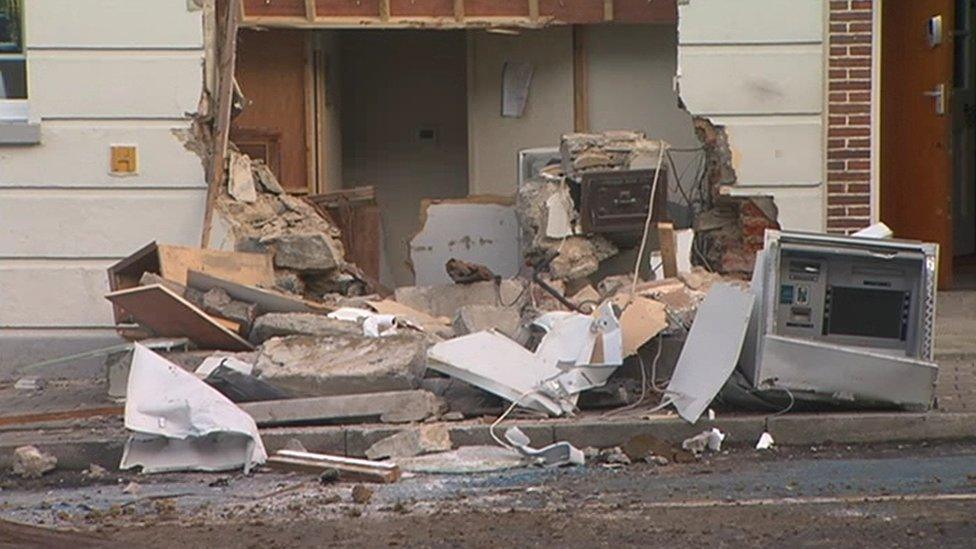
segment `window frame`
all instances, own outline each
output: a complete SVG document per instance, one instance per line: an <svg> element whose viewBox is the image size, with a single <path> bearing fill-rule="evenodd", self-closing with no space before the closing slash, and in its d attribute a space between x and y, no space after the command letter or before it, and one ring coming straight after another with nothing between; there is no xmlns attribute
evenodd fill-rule
<svg viewBox="0 0 976 549"><path fill-rule="evenodd" d="M20 61L23 65L25 81L26 98L10 99L0 98L0 123L22 123L30 120L28 65L25 28L26 22L25 12L27 3L19 0L18 13L20 20L19 28L20 52L11 52L0 50L0 61Z"/></svg>

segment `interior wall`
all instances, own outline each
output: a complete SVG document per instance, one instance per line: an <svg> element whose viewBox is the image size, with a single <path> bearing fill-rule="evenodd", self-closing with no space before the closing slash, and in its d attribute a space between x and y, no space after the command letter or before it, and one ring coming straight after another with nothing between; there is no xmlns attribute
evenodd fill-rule
<svg viewBox="0 0 976 549"><path fill-rule="evenodd" d="M384 245L381 282L388 285L408 285L413 283L413 274L407 262L409 242L419 228L419 210L421 198L465 197L468 193L468 175L465 34L458 31L355 31L342 31L340 38L342 116L342 167L344 187L374 185L383 221ZM433 130L434 139L421 139L422 130Z"/></svg>
<svg viewBox="0 0 976 549"><path fill-rule="evenodd" d="M469 101L468 114L470 153L470 185L472 194L496 194L509 195L515 192L517 179L516 154L519 149L558 145L560 134L573 131L573 86L572 29L566 26L536 30L526 30L516 35L500 34L479 30L468 31L469 61ZM507 61L532 63L534 71L527 103L522 118L501 117L502 70Z"/></svg>

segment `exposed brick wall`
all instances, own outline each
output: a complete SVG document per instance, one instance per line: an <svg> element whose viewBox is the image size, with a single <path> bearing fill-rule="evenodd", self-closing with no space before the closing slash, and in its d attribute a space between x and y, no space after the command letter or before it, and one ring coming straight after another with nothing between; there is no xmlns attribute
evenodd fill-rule
<svg viewBox="0 0 976 549"><path fill-rule="evenodd" d="M847 233L870 225L871 136L872 42L873 0L830 0L829 29L827 183L827 215L826 224L828 232Z"/></svg>

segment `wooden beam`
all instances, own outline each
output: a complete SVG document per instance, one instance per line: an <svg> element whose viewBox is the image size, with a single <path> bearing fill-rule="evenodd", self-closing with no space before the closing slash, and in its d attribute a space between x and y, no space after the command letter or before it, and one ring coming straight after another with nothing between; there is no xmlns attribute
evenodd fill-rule
<svg viewBox="0 0 976 549"><path fill-rule="evenodd" d="M308 472L315 474L320 473L326 469L335 469L339 471L340 478L372 482L389 483L395 482L401 477L401 472L397 464L387 461L381 462L323 454L288 450L280 450L268 458L267 465L272 468Z"/></svg>
<svg viewBox="0 0 976 549"><path fill-rule="evenodd" d="M532 22L537 22L539 18L539 0L529 0L529 17Z"/></svg>
<svg viewBox="0 0 976 549"><path fill-rule="evenodd" d="M202 248L208 246L211 232L214 206L226 180L226 157L229 139L234 89L234 77L237 51L237 39L241 10L241 0L227 0L226 22L223 27L223 39L218 55L218 86L217 95L215 99L217 114L213 137L214 141L211 153L211 162L201 244Z"/></svg>
<svg viewBox="0 0 976 549"><path fill-rule="evenodd" d="M124 408L119 406L112 406L64 411L48 412L8 416L0 417L0 426L19 425L31 424L67 420L73 420L104 416L121 416L124 412Z"/></svg>
<svg viewBox="0 0 976 549"><path fill-rule="evenodd" d="M574 25L572 30L573 46L573 79L574 101L574 131L584 133L589 131L588 98L588 66L585 48L585 27L578 25Z"/></svg>
<svg viewBox="0 0 976 549"><path fill-rule="evenodd" d="M604 0L604 20L611 23L614 19L614 0Z"/></svg>
<svg viewBox="0 0 976 549"><path fill-rule="evenodd" d="M317 15L316 12L316 4L315 0L305 0L305 10L306 18L310 21L314 21Z"/></svg>
<svg viewBox="0 0 976 549"><path fill-rule="evenodd" d="M665 223L663 222L657 224L660 251L662 256L663 272L665 278L673 278L678 276L676 241L673 224L669 222Z"/></svg>
<svg viewBox="0 0 976 549"><path fill-rule="evenodd" d="M305 145L307 192L312 194L318 191L318 167L317 124L318 110L316 105L315 82L316 75L315 56L316 46L315 42L317 34L312 33L305 33L305 53L303 82L304 86L305 118Z"/></svg>
<svg viewBox="0 0 976 549"><path fill-rule="evenodd" d="M381 20L385 22L390 20L391 15L390 0L380 0L379 5L379 15Z"/></svg>
<svg viewBox="0 0 976 549"><path fill-rule="evenodd" d="M463 22L465 17L465 4L464 0L454 0L453 6L454 16L455 20L459 22Z"/></svg>

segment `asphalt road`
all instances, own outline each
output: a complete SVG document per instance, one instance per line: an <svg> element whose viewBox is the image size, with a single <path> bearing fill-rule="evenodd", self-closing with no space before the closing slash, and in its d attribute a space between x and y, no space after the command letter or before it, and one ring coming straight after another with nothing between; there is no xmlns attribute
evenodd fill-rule
<svg viewBox="0 0 976 549"><path fill-rule="evenodd" d="M699 463L660 466L642 464L613 469L598 466L557 470L521 469L498 473L460 476L417 476L389 486L375 486L371 500L364 504L352 503L349 484L322 485L305 477L263 474L253 476L173 475L140 478L137 494L123 494L121 488L129 479L106 478L92 485L70 476L50 477L31 483L2 481L0 517L30 523L86 530L108 543L156 547L432 546L437 547L541 546L586 547L625 546L742 546L973 547L976 531L976 444L923 447L836 447L768 452L741 449L713 456Z"/></svg>

